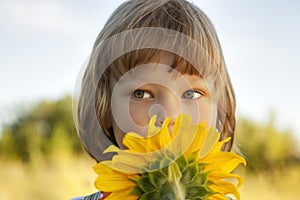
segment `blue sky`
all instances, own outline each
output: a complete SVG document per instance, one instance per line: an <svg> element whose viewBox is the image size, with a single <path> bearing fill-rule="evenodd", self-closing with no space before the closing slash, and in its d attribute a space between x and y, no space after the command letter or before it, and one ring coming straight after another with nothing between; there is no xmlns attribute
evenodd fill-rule
<svg viewBox="0 0 300 200"><path fill-rule="evenodd" d="M44 98L57 99L67 93L72 93L78 73L83 63L89 54L94 40L108 17L123 0L100 1L51 0L0 0L0 89L1 93L0 104L0 124L12 118L17 105L26 105ZM227 66L237 95L237 114L247 116L257 121L265 120L272 109L277 115L276 121L282 129L291 128L300 140L300 131L298 115L300 111L300 97L298 93L300 84L300 55L299 51L300 43L300 1L294 0L262 0L243 1L239 0L196 0L191 1L201 8L213 22L217 30L223 49Z"/></svg>

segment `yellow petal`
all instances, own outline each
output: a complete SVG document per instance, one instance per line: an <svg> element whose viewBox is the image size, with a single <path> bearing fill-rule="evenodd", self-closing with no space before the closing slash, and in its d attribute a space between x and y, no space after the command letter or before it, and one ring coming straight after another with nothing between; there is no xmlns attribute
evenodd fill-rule
<svg viewBox="0 0 300 200"><path fill-rule="evenodd" d="M136 185L134 182L129 179L130 175L125 174L112 169L104 164L102 163L98 163L94 168L94 169L100 176L97 177L94 184L96 188L97 188L102 191L108 191L110 192L122 190L133 187Z"/></svg>
<svg viewBox="0 0 300 200"><path fill-rule="evenodd" d="M172 133L172 139L174 139L177 135L178 132L184 130L184 128L189 126L191 122L191 117L185 114L180 114L176 119L174 125Z"/></svg>
<svg viewBox="0 0 300 200"><path fill-rule="evenodd" d="M108 148L103 151L103 153L116 152L120 152L121 150L117 147L114 145L110 145Z"/></svg>
<svg viewBox="0 0 300 200"><path fill-rule="evenodd" d="M135 173L139 172L141 168L146 166L147 162L147 159L150 159L151 156L150 155L147 157L148 154L136 154L123 152L122 154L117 155L113 157L112 161L113 165L119 168L124 172L129 173L131 172ZM119 164L128 165L126 166L131 167L136 170L133 171L131 170L132 171L125 170L127 169L120 168Z"/></svg>
<svg viewBox="0 0 300 200"><path fill-rule="evenodd" d="M166 119L164 123L162 128L157 134L150 137L147 137L146 140L147 152L153 152L159 150L163 148L169 144L171 140L170 134L168 128L168 124L170 121L170 119Z"/></svg>
<svg viewBox="0 0 300 200"><path fill-rule="evenodd" d="M163 153L171 152L175 155L182 153L188 155L194 152L199 152L198 158L197 162L206 163L205 170L209 171L208 180L209 187L220 194L213 194L209 199L220 200L226 199L225 194L234 194L238 199L240 198L237 187L241 185L243 180L240 176L230 173L241 163L245 164L245 160L241 157L232 153L220 151L224 143L229 141L230 137L222 141L219 141L220 135L214 128L206 128L206 124L191 124L191 119L188 115L181 114L176 120L172 134L169 133L169 128L170 118L166 118L161 129L155 126L156 116L151 118L148 128L148 134L145 138L136 133L129 133L124 136L123 144L129 148L123 151L113 145L107 148L105 152L113 152L118 153L109 161L104 161L94 167L94 169L99 175L95 182L96 187L103 191L112 192L107 199L109 200L122 199L130 199L134 200L138 199L130 194L130 190L136 186L131 178L140 178L143 168L157 158L156 155L166 156L170 156ZM227 181L228 178L233 178L238 181L237 186Z"/></svg>
<svg viewBox="0 0 300 200"><path fill-rule="evenodd" d="M113 157L111 161L103 161L102 164L104 164L115 170L120 171L124 173L135 173L139 172L141 168L145 166L150 156L146 154L142 154L133 152L130 150L121 150L117 147L113 145L111 145L103 152L105 153L114 152L119 153Z"/></svg>
<svg viewBox="0 0 300 200"><path fill-rule="evenodd" d="M123 177L116 174L111 174L108 176L102 175L96 178L95 182L94 183L95 187L102 191L106 191L113 192L129 188L135 187L136 184L129 180L127 176L125 176Z"/></svg>
<svg viewBox="0 0 300 200"><path fill-rule="evenodd" d="M99 163L93 167L94 171L98 174L99 174L114 173L112 169L107 167L106 165L101 162L102 163Z"/></svg>
<svg viewBox="0 0 300 200"><path fill-rule="evenodd" d="M246 164L245 159L240 156L237 155L229 152L217 152L210 154L211 155L205 157L202 161L202 162L209 163L209 164L206 168L206 170L210 171L214 170L219 171L225 173L229 173L233 171L239 164L243 163L244 165Z"/></svg>
<svg viewBox="0 0 300 200"><path fill-rule="evenodd" d="M205 200L228 200L228 198L224 195L218 194L216 194L212 196L210 196Z"/></svg>
<svg viewBox="0 0 300 200"><path fill-rule="evenodd" d="M131 132L129 133L127 133L123 139L123 144L129 149L133 152L144 153L146 153L147 152L146 139L139 135L135 133Z"/></svg>
<svg viewBox="0 0 300 200"><path fill-rule="evenodd" d="M115 192L111 193L108 197L105 198L105 200L124 200L122 199L127 200L136 200L139 198L130 194L131 189L125 189L127 190L118 191L120 192Z"/></svg>
<svg viewBox="0 0 300 200"><path fill-rule="evenodd" d="M207 133L206 129L205 128L205 123L203 123L199 125L196 129L197 131L191 144L185 152L185 155L188 155L194 152L199 151L200 151L201 146Z"/></svg>
<svg viewBox="0 0 300 200"><path fill-rule="evenodd" d="M236 200L240 200L240 196L239 192L236 187L232 184L228 182L224 181L219 181L217 182L213 183L215 184L210 185L210 188L214 191L219 192L217 193L222 193L220 194L216 194L212 195L212 199L214 196L217 197L221 195L223 196L227 194L232 194L238 199Z"/></svg>
<svg viewBox="0 0 300 200"><path fill-rule="evenodd" d="M177 153L188 155L193 152L199 151L200 148L203 140L201 139L205 136L203 136L203 130L205 126L204 124L191 124L191 119L188 115L182 114L177 118L173 128L172 137L173 152L179 154Z"/></svg>
<svg viewBox="0 0 300 200"><path fill-rule="evenodd" d="M157 117L156 115L155 115L151 117L148 127L148 137L150 137L158 133L161 129L159 127L155 126L155 124Z"/></svg>
<svg viewBox="0 0 300 200"><path fill-rule="evenodd" d="M123 140L123 144L132 152L143 153L149 152L153 152L159 150L165 146L170 143L171 140L170 135L168 131L168 125L170 121L170 118L166 118L163 125L162 129L155 127L154 124L150 124L148 128L148 135L145 139L139 135L135 133L130 133L126 134ZM154 123L154 119L152 116L150 123ZM153 133L157 133L155 134L153 136Z"/></svg>
<svg viewBox="0 0 300 200"><path fill-rule="evenodd" d="M141 172L141 170L142 166L137 162L127 163L122 159L120 162L119 160L112 162L114 161L102 161L102 163L115 170L121 172L125 174L132 174Z"/></svg>
<svg viewBox="0 0 300 200"><path fill-rule="evenodd" d="M204 157L211 151L218 141L220 137L220 133L215 130L215 129L210 127L209 129L208 127L207 133L200 150L200 154L199 157L202 158Z"/></svg>
<svg viewBox="0 0 300 200"><path fill-rule="evenodd" d="M211 149L210 153L218 152L222 150L221 149L224 143L225 143L231 140L231 137L229 137L227 138L222 141L217 142L215 146Z"/></svg>
<svg viewBox="0 0 300 200"><path fill-rule="evenodd" d="M237 186L238 187L240 187L243 183L243 178L240 176L236 174L221 173L214 171L213 171L209 174L209 178L212 180L228 179L228 178L232 179L233 178L237 180L238 181Z"/></svg>

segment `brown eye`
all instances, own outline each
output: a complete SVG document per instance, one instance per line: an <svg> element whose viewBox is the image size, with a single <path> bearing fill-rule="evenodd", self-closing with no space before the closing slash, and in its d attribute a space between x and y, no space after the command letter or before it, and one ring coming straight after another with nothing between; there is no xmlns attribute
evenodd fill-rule
<svg viewBox="0 0 300 200"><path fill-rule="evenodd" d="M151 97L150 93L142 90L135 90L132 95L134 98L141 99L151 98Z"/></svg>
<svg viewBox="0 0 300 200"><path fill-rule="evenodd" d="M203 95L199 92L194 90L187 90L187 91L183 93L182 98L187 99L197 99L201 97Z"/></svg>

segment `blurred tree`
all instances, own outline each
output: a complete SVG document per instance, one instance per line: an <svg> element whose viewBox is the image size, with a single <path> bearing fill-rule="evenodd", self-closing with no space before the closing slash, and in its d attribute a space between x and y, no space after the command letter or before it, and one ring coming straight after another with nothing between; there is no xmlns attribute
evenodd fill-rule
<svg viewBox="0 0 300 200"><path fill-rule="evenodd" d="M0 156L12 159L19 159L25 162L27 162L37 157L44 156L48 156L53 153L64 152L68 151L74 153L78 153L82 151L81 146L77 137L76 131L73 120L72 111L72 100L71 96L66 96L63 98L55 102L49 101L42 101L31 109L26 113L20 113L19 118L10 124L4 126L1 136L0 143Z"/></svg>
<svg viewBox="0 0 300 200"><path fill-rule="evenodd" d="M287 165L296 164L300 164L300 156L297 148L298 142L292 133L288 130L279 130L275 125L275 113L270 113L268 121L266 124L260 124L240 116L237 125L237 137L236 142L238 147L241 152L245 157L247 161L247 169L254 172L263 170L268 171L284 167Z"/></svg>
<svg viewBox="0 0 300 200"><path fill-rule="evenodd" d="M15 160L21 160L25 162L29 162L36 158L55 156L59 154L67 154L82 153L82 148L79 142L73 120L72 111L72 100L71 96L67 96L57 101L41 101L26 112L19 113L17 119L10 124L6 125L3 129L0 140L0 157ZM269 117L268 123L258 123L244 117L238 117L236 143L240 150L245 156L247 160L247 169L254 171L268 170L294 163L300 163L300 158L298 150L297 141L290 131L280 131L275 125L275 114L271 113Z"/></svg>

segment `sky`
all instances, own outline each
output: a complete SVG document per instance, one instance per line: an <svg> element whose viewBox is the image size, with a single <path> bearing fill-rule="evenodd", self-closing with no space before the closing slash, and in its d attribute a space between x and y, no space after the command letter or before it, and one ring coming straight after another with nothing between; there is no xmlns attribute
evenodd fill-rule
<svg viewBox="0 0 300 200"><path fill-rule="evenodd" d="M107 19L117 6L121 4L124 0L112 0L108 1L92 0L83 1L72 0L0 0L0 124L6 123L15 117L15 113L18 108L43 99L58 99L68 93L73 93L77 76L82 65L90 53L94 41ZM224 53L225 59L237 97L237 116L246 116L258 122L266 120L271 112L276 112L276 123L281 130L289 129L300 139L300 122L298 118L300 97L299 93L300 79L300 55L299 51L300 43L300 1L296 0L253 0L249 1L233 0L193 0L192 2L203 10L213 22L217 31Z"/></svg>

